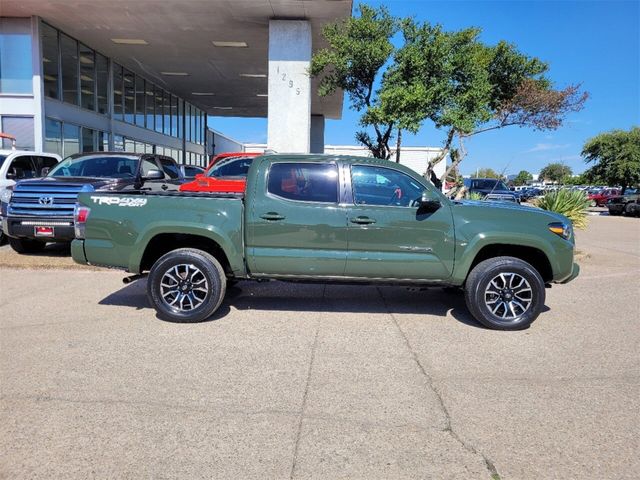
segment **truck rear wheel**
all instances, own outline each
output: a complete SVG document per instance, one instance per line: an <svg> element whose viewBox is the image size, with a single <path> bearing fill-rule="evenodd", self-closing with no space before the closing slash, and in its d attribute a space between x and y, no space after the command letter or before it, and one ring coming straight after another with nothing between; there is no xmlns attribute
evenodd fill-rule
<svg viewBox="0 0 640 480"><path fill-rule="evenodd" d="M163 319L175 322L198 322L207 319L218 309L225 295L226 289L226 279L224 270L218 261L208 253L197 249L183 248L169 252L156 261L150 271L147 283L147 294L150 302L156 310L159 316Z"/></svg>
<svg viewBox="0 0 640 480"><path fill-rule="evenodd" d="M19 238L8 237L9 243L13 250L20 254L30 254L39 253L46 247L46 243L41 241Z"/></svg>
<svg viewBox="0 0 640 480"><path fill-rule="evenodd" d="M479 322L488 328L500 330L519 330L528 328L540 313L545 301L545 287L543 279L537 270L527 262L513 257L503 256L488 259L476 265L467 278L465 289L465 298L468 309Z"/></svg>

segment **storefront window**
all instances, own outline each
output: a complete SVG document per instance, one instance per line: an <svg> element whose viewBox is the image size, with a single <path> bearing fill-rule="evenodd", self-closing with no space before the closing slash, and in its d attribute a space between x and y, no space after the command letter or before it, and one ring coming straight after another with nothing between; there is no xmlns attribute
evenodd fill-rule
<svg viewBox="0 0 640 480"><path fill-rule="evenodd" d="M105 132L101 131L96 131L96 150L99 151L108 151L109 149L109 134Z"/></svg>
<svg viewBox="0 0 640 480"><path fill-rule="evenodd" d="M49 118L45 118L45 132L44 151L50 153L54 153L62 155L62 125L59 121Z"/></svg>
<svg viewBox="0 0 640 480"><path fill-rule="evenodd" d="M144 127L145 125L145 82L143 78L139 76L136 76L135 81L135 99L136 103L135 108L136 114L135 119L135 123L137 126Z"/></svg>
<svg viewBox="0 0 640 480"><path fill-rule="evenodd" d="M58 83L59 77L58 73L59 61L58 55L59 51L58 33L56 29L46 24L41 23L42 39L42 50L43 72L44 95L47 97L57 99L59 98L59 87Z"/></svg>
<svg viewBox="0 0 640 480"><path fill-rule="evenodd" d="M78 105L78 46L77 41L61 33L60 38L62 69L62 81L63 101L73 104Z"/></svg>
<svg viewBox="0 0 640 480"><path fill-rule="evenodd" d="M176 137L178 136L178 98L175 96L171 96L171 136Z"/></svg>
<svg viewBox="0 0 640 480"><path fill-rule="evenodd" d="M124 137L120 135L114 135L113 137L114 147L114 151L124 151Z"/></svg>
<svg viewBox="0 0 640 480"><path fill-rule="evenodd" d="M97 112L103 114L108 114L108 89L109 67L108 58L96 52L96 59L97 101Z"/></svg>
<svg viewBox="0 0 640 480"><path fill-rule="evenodd" d="M155 129L154 103L154 85L147 81L146 84L146 105L145 109L146 113L146 128L153 130Z"/></svg>
<svg viewBox="0 0 640 480"><path fill-rule="evenodd" d="M80 43L79 50L80 58L80 77L81 99L81 106L86 109L95 110L95 55L93 50Z"/></svg>
<svg viewBox="0 0 640 480"><path fill-rule="evenodd" d="M124 101L124 121L128 123L134 123L135 107L135 79L134 74L126 69L123 69Z"/></svg>
<svg viewBox="0 0 640 480"><path fill-rule="evenodd" d="M191 141L191 105L185 102L185 137L186 141Z"/></svg>
<svg viewBox="0 0 640 480"><path fill-rule="evenodd" d="M113 68L113 83L114 113L113 111L115 120L123 120L124 116L123 101L123 79L122 72L123 68L119 65L114 63Z"/></svg>
<svg viewBox="0 0 640 480"><path fill-rule="evenodd" d="M171 96L166 90L164 96L163 109L163 113L164 125L163 132L166 136L171 134L171 105L170 100Z"/></svg>
<svg viewBox="0 0 640 480"><path fill-rule="evenodd" d="M78 126L66 123L63 126L63 153L64 157L80 152L80 129Z"/></svg>
<svg viewBox="0 0 640 480"><path fill-rule="evenodd" d="M179 138L183 138L184 120L184 103L182 100L178 99L178 112L177 117L178 119L177 123L178 127L177 132L177 137Z"/></svg>
<svg viewBox="0 0 640 480"><path fill-rule="evenodd" d="M93 129L82 127L82 152L86 153L87 152L92 152L96 150L94 143L94 138L95 132Z"/></svg>
<svg viewBox="0 0 640 480"><path fill-rule="evenodd" d="M155 131L161 133L163 132L163 90L156 86L155 91Z"/></svg>

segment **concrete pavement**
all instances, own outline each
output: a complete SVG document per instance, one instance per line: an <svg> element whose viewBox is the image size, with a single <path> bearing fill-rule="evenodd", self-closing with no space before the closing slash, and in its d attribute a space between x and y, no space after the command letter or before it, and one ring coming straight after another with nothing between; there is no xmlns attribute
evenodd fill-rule
<svg viewBox="0 0 640 480"><path fill-rule="evenodd" d="M572 283L547 290L547 310L527 332L497 332L481 329L466 311L462 297L442 290L246 282L231 288L222 309L211 321L190 326L159 321L146 303L143 280L123 287L122 273L109 271L0 269L0 478L308 478L595 479L640 477L640 381L640 220L616 217L593 217L587 232L578 232L578 248L584 253L581 276Z"/></svg>

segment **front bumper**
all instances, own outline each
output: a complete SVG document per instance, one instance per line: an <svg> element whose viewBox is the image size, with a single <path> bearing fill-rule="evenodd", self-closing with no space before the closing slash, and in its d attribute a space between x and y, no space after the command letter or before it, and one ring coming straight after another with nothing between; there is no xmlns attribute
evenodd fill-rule
<svg viewBox="0 0 640 480"><path fill-rule="evenodd" d="M59 218L15 217L2 217L2 229L5 234L11 237L17 238L34 239L56 242L69 242L75 238L75 232L72 218ZM45 226L54 228L54 235L50 237L36 237L35 230L35 226Z"/></svg>
<svg viewBox="0 0 640 480"><path fill-rule="evenodd" d="M573 265L571 275L559 283L564 284L565 284L573 280L579 275L580 269L579 265L577 263L573 263Z"/></svg>

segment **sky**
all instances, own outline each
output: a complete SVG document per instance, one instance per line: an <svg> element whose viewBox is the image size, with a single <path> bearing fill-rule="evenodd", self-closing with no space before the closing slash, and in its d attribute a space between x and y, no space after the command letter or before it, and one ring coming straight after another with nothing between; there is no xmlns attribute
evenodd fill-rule
<svg viewBox="0 0 640 480"><path fill-rule="evenodd" d="M474 26L482 29L481 39L490 45L505 40L514 44L525 54L538 57L550 65L548 75L557 89L580 82L590 96L583 110L569 115L560 129L552 131L536 131L515 126L481 134L466 140L468 155L461 165L462 174L471 174L478 168L489 167L509 175L524 170L536 173L549 162L561 162L571 167L576 174L588 168L579 154L585 141L599 133L614 129L627 129L640 124L640 0L620 1L493 1L369 0L364 3L374 6L386 5L394 16L414 16L416 20L442 24L447 31ZM210 117L208 125L242 142L266 143L267 119L253 119ZM349 99L345 94L342 120L325 120L325 144L355 145L354 135L358 128L359 114L349 108ZM403 134L403 146L441 146L445 134L426 122L417 135ZM354 15L359 2L354 0Z"/></svg>

